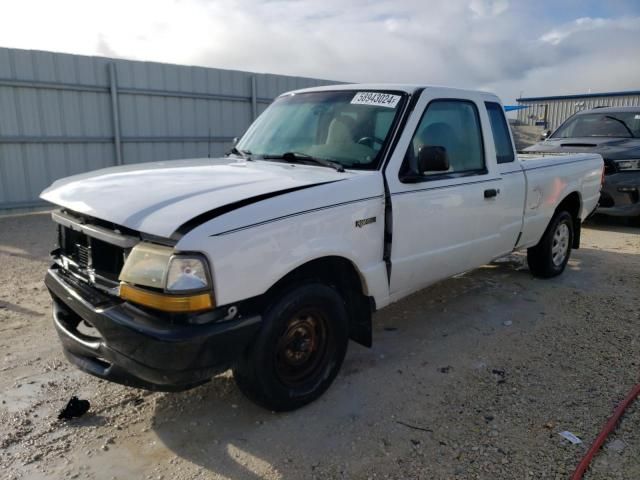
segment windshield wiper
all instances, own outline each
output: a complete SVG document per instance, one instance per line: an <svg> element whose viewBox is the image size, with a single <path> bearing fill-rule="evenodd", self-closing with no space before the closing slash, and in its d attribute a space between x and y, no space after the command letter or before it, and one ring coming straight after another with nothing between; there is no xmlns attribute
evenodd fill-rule
<svg viewBox="0 0 640 480"><path fill-rule="evenodd" d="M251 156L252 154L249 150L239 149L235 146L230 149L230 150L227 154L227 155L232 154L237 155L241 157L246 160L252 161L253 160Z"/></svg>
<svg viewBox="0 0 640 480"><path fill-rule="evenodd" d="M345 170L341 164L337 162L322 158L315 157L304 153L294 152L286 152L280 155L262 155L262 158L266 160L276 159L281 159L287 162L294 163L311 162L321 166L332 168L339 172L344 172Z"/></svg>
<svg viewBox="0 0 640 480"><path fill-rule="evenodd" d="M624 127L628 132L631 137L631 138L635 138L635 136L632 131L624 120L621 119L613 116L607 115L604 117L618 122L624 126Z"/></svg>

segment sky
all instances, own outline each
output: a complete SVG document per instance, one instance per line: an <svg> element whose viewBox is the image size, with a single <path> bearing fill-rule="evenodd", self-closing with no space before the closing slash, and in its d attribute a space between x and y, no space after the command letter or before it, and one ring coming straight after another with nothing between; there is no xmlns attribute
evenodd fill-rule
<svg viewBox="0 0 640 480"><path fill-rule="evenodd" d="M432 84L488 90L496 93L510 104L519 96L556 95L576 93L640 89L640 0L543 0L531 1L485 0L80 0L4 0L0 17L0 46L32 49L292 75L353 82L391 82Z"/></svg>

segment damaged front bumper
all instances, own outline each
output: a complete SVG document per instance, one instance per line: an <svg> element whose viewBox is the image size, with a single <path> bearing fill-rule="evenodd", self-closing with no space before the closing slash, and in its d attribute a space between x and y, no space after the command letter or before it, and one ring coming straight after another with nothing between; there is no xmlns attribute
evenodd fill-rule
<svg viewBox="0 0 640 480"><path fill-rule="evenodd" d="M97 377L129 386L160 391L180 391L205 383L213 376L227 369L239 358L260 328L261 317L257 315L230 320L213 320L207 323L192 324L173 320L135 306L106 294L71 276L55 266L47 272L45 283L53 299L53 320L67 358L80 369Z"/></svg>

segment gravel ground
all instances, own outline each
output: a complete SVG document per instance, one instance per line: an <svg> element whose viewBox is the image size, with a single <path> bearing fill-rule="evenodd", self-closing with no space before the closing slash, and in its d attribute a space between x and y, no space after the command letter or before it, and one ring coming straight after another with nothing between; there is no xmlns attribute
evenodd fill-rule
<svg viewBox="0 0 640 480"><path fill-rule="evenodd" d="M78 371L65 362L50 320L49 297L42 283L54 232L47 215L0 218L0 477L39 479L80 478L96 479L291 478L550 479L567 479L617 404L640 379L640 229L600 220L585 227L581 250L575 252L564 276L550 280L532 279L520 254L433 286L375 314L374 349L351 345L341 374L326 395L312 405L290 414L275 414L256 407L241 396L228 372L204 386L178 394L151 393L102 382ZM640 400L627 412L585 479L640 479ZM79 419L61 423L55 416L72 394L91 401L91 412ZM584 442L574 446L558 434L568 429Z"/></svg>

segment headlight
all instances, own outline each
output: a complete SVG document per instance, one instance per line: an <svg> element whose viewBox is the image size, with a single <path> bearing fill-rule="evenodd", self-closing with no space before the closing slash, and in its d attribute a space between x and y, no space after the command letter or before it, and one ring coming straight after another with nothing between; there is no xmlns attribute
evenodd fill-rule
<svg viewBox="0 0 640 480"><path fill-rule="evenodd" d="M209 287L208 273L205 265L203 259L194 257L173 256L170 262L167 275L166 286L166 290L172 292L177 292L201 290Z"/></svg>
<svg viewBox="0 0 640 480"><path fill-rule="evenodd" d="M175 254L173 248L147 243L139 243L130 253L120 274L120 297L128 301L160 310L172 312L191 312L212 309L215 305L211 291L211 284L208 266L205 258L195 254Z"/></svg>
<svg viewBox="0 0 640 480"><path fill-rule="evenodd" d="M120 274L119 280L136 285L164 289L167 270L173 252L172 248L157 245L148 243L140 243L132 249Z"/></svg>
<svg viewBox="0 0 640 480"><path fill-rule="evenodd" d="M624 160L615 160L616 165L618 171L640 170L640 159L628 159Z"/></svg>

